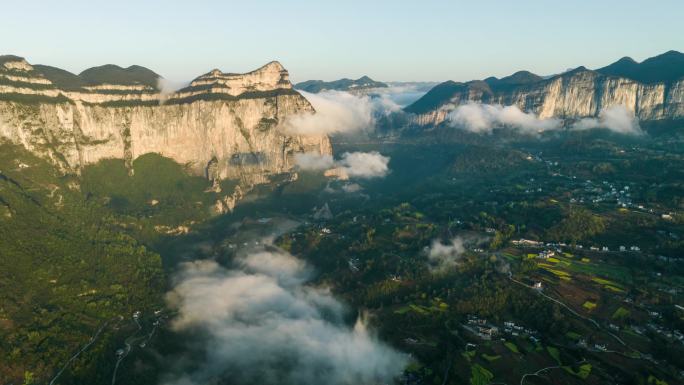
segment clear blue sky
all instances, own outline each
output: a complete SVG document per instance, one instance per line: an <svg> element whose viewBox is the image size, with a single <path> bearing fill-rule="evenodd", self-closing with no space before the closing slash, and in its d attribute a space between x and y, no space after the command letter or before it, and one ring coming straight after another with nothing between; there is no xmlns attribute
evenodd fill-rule
<svg viewBox="0 0 684 385"><path fill-rule="evenodd" d="M671 49L684 51L684 0L564 0L489 0L471 1L449 0L340 0L272 0L213 1L109 0L15 1L2 3L0 18L0 53L11 53L26 57L30 62L57 66L77 73L88 67L109 63L125 66L136 64L145 66L172 80L189 80L213 68L231 72L246 72L274 59L282 62L289 70L293 80L319 79L330 80L342 77L358 77L365 74L380 80L468 80L490 76L504 76L520 69L527 69L539 74L552 74L581 64L593 69L627 55L640 60Z"/></svg>

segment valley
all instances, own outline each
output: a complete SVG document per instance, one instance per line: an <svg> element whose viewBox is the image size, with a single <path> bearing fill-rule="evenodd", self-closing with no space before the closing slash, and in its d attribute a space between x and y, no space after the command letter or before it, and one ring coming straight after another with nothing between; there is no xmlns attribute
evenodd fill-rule
<svg viewBox="0 0 684 385"><path fill-rule="evenodd" d="M0 282L3 292L0 309L0 377L6 384L156 384L173 385L279 383L384 384L676 384L684 381L684 280L684 126L671 116L657 120L626 119L631 131L609 127L599 108L571 118L560 112L545 118L533 108L475 104L485 116L483 129L470 127L471 120L417 122L422 118L386 95L405 92L419 105L422 90L395 91L392 84L348 94L323 89L309 100L291 88L287 71L275 62L243 75L213 70L162 100L155 73L140 67L99 67L68 76L16 57L3 57L7 91L0 103ZM319 129L315 134L292 131L297 126ZM460 112L457 93L446 103ZM445 86L439 84L422 96L429 98ZM574 127L583 118L598 126Z"/></svg>

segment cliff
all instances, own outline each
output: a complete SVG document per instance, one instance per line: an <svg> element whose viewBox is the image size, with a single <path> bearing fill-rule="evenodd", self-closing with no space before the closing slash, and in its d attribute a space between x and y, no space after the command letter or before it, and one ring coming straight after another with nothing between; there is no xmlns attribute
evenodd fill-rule
<svg viewBox="0 0 684 385"><path fill-rule="evenodd" d="M287 115L314 112L308 101L291 87L287 71L277 62L272 62L254 71L243 74L230 74L215 70L196 78L188 87L169 94L161 93L157 86L159 76L143 67L133 66L126 69L111 65L93 68L77 75L49 66L33 66L17 56L0 56L0 137L23 146L38 155L49 159L65 173L78 173L86 165L107 158L123 158L129 166L134 158L147 153L157 153L189 166L196 174L203 174L210 178L236 178L246 185L268 182L271 176L290 172L294 164L293 155L299 152L332 153L330 142L326 136L294 136L285 134L278 129L278 123Z"/></svg>
<svg viewBox="0 0 684 385"><path fill-rule="evenodd" d="M614 64L594 71L582 67L548 78L543 78L526 71L521 71L503 79L489 78L484 80L461 83L450 81L437 85L419 100L407 107L405 111L413 114L413 123L420 125L436 125L445 120L449 110L460 104L475 102L489 104L514 105L527 112L534 112L541 118L577 118L597 116L602 109L617 105L623 105L642 121L671 120L684 118L684 54L672 51L638 63L625 57Z"/></svg>

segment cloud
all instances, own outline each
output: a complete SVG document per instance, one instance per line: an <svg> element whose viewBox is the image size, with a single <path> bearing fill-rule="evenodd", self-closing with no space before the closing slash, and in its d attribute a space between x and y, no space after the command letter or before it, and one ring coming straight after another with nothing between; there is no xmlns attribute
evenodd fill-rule
<svg viewBox="0 0 684 385"><path fill-rule="evenodd" d="M387 175L389 171L389 167L388 166L390 158L382 155L376 151L370 152L347 152L343 154L341 159L337 163L346 173L349 177L354 178L354 177L367 179L370 178L383 177Z"/></svg>
<svg viewBox="0 0 684 385"><path fill-rule="evenodd" d="M382 115L387 115L391 113L395 113L402 112L402 105L399 104L396 99L398 97L393 94L385 93L379 93L370 96L370 99L373 116L376 117Z"/></svg>
<svg viewBox="0 0 684 385"><path fill-rule="evenodd" d="M584 130L598 128L606 128L614 132L629 135L639 135L643 133L633 112L622 105L616 105L602 110L597 118L584 118L575 123L571 128L575 130Z"/></svg>
<svg viewBox="0 0 684 385"><path fill-rule="evenodd" d="M281 129L290 134L299 135L326 135L338 133L352 133L372 128L372 104L369 98L356 96L346 92L334 91L327 91L316 94L299 91L312 105L316 112L291 115L287 117L281 125Z"/></svg>
<svg viewBox="0 0 684 385"><path fill-rule="evenodd" d="M359 196L369 199L371 197L363 193L364 187L357 183L350 183L342 182L342 184L329 181L323 191L330 194L354 194L358 193Z"/></svg>
<svg viewBox="0 0 684 385"><path fill-rule="evenodd" d="M297 135L319 135L346 134L362 132L372 132L375 127L376 119L394 113L403 113L402 106L407 97L410 101L414 97L402 88L390 87L375 89L369 95L362 95L341 91L329 90L318 93L311 93L299 91L314 107L315 113L302 113L286 117L280 127L286 133Z"/></svg>
<svg viewBox="0 0 684 385"><path fill-rule="evenodd" d="M227 379L236 384L326 384L388 383L402 371L407 361L407 356L382 343L368 331L361 317L353 328L344 324L345 307L326 290L306 285L311 277L311 269L303 262L284 252L263 250L238 258L233 269L224 268L212 261L199 261L185 264L177 278L176 286L167 296L168 304L178 310L178 315L171 324L175 330L206 336L205 351L197 354L201 361L188 366L190 369L165 381L166 385L195 385L218 382Z"/></svg>
<svg viewBox="0 0 684 385"><path fill-rule="evenodd" d="M526 133L536 133L561 129L565 124L563 120L555 118L541 119L534 113L521 111L516 105L507 106L484 104L470 102L462 105L444 107L449 111L446 118L450 125L463 128L473 133L491 133L494 128L501 127L507 127ZM605 128L617 133L632 135L638 135L643 133L633 112L621 105L617 105L601 110L597 118L584 118L570 126L570 130L584 130L596 128Z"/></svg>
<svg viewBox="0 0 684 385"><path fill-rule="evenodd" d="M295 162L299 169L312 171L329 170L328 176L336 176L341 179L357 178L366 179L381 177L386 176L389 172L389 165L390 158L382 155L376 151L370 152L344 152L339 160L334 160L330 155L322 155L315 153L304 153L295 155Z"/></svg>
<svg viewBox="0 0 684 385"><path fill-rule="evenodd" d="M334 161L332 156L313 152L307 153L299 153L295 154L295 163L301 170L312 171L319 171L328 169L334 167Z"/></svg>
<svg viewBox="0 0 684 385"><path fill-rule="evenodd" d="M436 270L447 270L456 266L462 258L466 250L464 244L464 239L460 237L456 237L446 244L444 244L439 240L434 240L427 252L428 259L431 269Z"/></svg>
<svg viewBox="0 0 684 385"><path fill-rule="evenodd" d="M348 183L341 186L342 191L346 192L347 193L353 193L358 192L363 190L363 187L356 183Z"/></svg>
<svg viewBox="0 0 684 385"><path fill-rule="evenodd" d="M453 107L452 105L453 110L448 113L447 118L451 125L462 127L469 131L477 133L491 133L493 128L503 126L513 128L525 132L533 133L557 129L561 127L561 121L555 118L545 119L540 119L533 113L527 113L522 111L516 106L507 106L484 104L469 102L470 103Z"/></svg>
<svg viewBox="0 0 684 385"><path fill-rule="evenodd" d="M423 96L433 87L439 83L423 82L412 83L390 83L388 87L375 89L373 93L390 100L396 107L404 107L411 104Z"/></svg>
<svg viewBox="0 0 684 385"><path fill-rule="evenodd" d="M160 94L165 97L175 92L176 91L189 85L189 82L185 81L174 81L161 77L157 78L157 87L160 91Z"/></svg>

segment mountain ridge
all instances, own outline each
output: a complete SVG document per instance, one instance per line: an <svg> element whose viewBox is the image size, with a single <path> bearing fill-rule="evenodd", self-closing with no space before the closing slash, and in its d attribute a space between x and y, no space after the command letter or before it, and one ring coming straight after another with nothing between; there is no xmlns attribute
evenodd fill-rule
<svg viewBox="0 0 684 385"><path fill-rule="evenodd" d="M436 125L445 120L449 109L457 105L472 102L488 104L515 105L525 112L534 112L541 118L557 117L562 118L577 118L597 116L602 109L615 105L623 105L641 120L679 119L684 117L684 54L674 51L670 51L638 63L628 58L623 58L608 66L593 71L582 66L545 79L528 71L520 71L501 79L491 77L481 81L458 82L450 81L440 83L411 105L405 107L404 111L415 115L413 122L419 125Z"/></svg>
<svg viewBox="0 0 684 385"><path fill-rule="evenodd" d="M376 81L365 75L357 79L344 78L332 81L313 80L309 80L295 84L293 88L312 93L316 93L328 90L359 92L363 92L370 89L381 88L388 88L387 84L382 82Z"/></svg>
<svg viewBox="0 0 684 385"><path fill-rule="evenodd" d="M595 70L602 74L628 78L643 83L672 82L681 79L684 75L684 53L673 50L646 59L640 63L629 57L624 57L609 65Z"/></svg>

